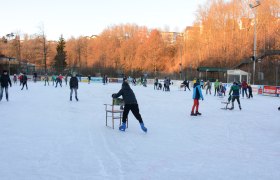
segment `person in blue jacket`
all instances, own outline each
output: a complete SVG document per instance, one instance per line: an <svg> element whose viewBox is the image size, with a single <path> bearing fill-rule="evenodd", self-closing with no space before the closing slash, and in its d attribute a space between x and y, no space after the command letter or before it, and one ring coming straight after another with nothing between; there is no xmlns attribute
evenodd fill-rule
<svg viewBox="0 0 280 180"><path fill-rule="evenodd" d="M195 116L200 115L202 114L198 111L199 107L199 101L200 99L204 100L202 93L199 79L197 79L195 84L193 86L193 95L194 103L192 107L191 116ZM196 107L196 111L194 111L195 109Z"/></svg>

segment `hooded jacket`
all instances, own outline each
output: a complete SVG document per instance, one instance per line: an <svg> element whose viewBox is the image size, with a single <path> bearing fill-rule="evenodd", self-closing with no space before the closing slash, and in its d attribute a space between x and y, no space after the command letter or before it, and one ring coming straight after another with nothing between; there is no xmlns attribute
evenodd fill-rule
<svg viewBox="0 0 280 180"><path fill-rule="evenodd" d="M9 83L11 87L11 81L9 75L2 74L2 76L0 78L1 86L4 87L8 87Z"/></svg>
<svg viewBox="0 0 280 180"><path fill-rule="evenodd" d="M78 89L78 80L76 76L72 76L70 79L70 84L69 82L70 86L70 90L72 88L74 88Z"/></svg>
<svg viewBox="0 0 280 180"><path fill-rule="evenodd" d="M119 98L117 97L122 96L125 104L138 104L134 93L127 82L123 82L121 90L116 94L113 94L112 97L115 98Z"/></svg>

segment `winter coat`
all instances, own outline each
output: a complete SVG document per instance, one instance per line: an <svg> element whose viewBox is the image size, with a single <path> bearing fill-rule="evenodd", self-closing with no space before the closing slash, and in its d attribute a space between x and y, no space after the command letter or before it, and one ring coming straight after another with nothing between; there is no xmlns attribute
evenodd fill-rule
<svg viewBox="0 0 280 180"><path fill-rule="evenodd" d="M203 100L204 99L202 94L201 87L199 82L198 82L194 84L193 91L193 99L202 99Z"/></svg>
<svg viewBox="0 0 280 180"><path fill-rule="evenodd" d="M28 76L24 75L22 77L22 82L25 83L27 82L27 77Z"/></svg>
<svg viewBox="0 0 280 180"><path fill-rule="evenodd" d="M6 75L2 74L2 76L0 78L1 86L4 87L8 87L9 83L11 87L11 81L9 75Z"/></svg>
<svg viewBox="0 0 280 180"><path fill-rule="evenodd" d="M217 89L219 85L219 82L217 80L214 84L214 88Z"/></svg>
<svg viewBox="0 0 280 180"><path fill-rule="evenodd" d="M186 86L189 86L189 82L190 81L186 80L185 81L184 80L182 84Z"/></svg>
<svg viewBox="0 0 280 180"><path fill-rule="evenodd" d="M248 85L246 82L247 81L243 81L241 85L243 89L246 89Z"/></svg>
<svg viewBox="0 0 280 180"><path fill-rule="evenodd" d="M70 89L74 88L78 89L78 78L73 76L70 78L70 84L69 82L70 86Z"/></svg>
<svg viewBox="0 0 280 180"><path fill-rule="evenodd" d="M249 93L252 93L252 87L248 85L248 89Z"/></svg>
<svg viewBox="0 0 280 180"><path fill-rule="evenodd" d="M232 96L239 96L240 95L239 91L240 93L239 89L240 90L239 86L235 84L233 86L232 84L229 94L230 96L232 91Z"/></svg>
<svg viewBox="0 0 280 180"><path fill-rule="evenodd" d="M115 98L119 98L117 97L122 96L125 104L138 104L134 93L133 90L132 90L127 82L123 82L121 90L116 94L113 94L112 97Z"/></svg>

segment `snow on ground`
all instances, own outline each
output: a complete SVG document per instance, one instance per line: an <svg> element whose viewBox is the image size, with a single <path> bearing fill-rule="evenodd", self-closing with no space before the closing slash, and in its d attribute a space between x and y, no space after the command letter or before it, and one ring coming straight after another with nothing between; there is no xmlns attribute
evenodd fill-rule
<svg viewBox="0 0 280 180"><path fill-rule="evenodd" d="M6 102L4 98L0 103L0 177L4 180L75 180L109 179L134 180L156 179L163 180L178 179L211 180L228 179L265 180L280 179L280 125L279 112L276 108L280 105L279 98L274 97L256 96L252 99L241 99L242 111L236 109L232 111L219 109L224 106L218 97L205 95L205 100L200 102L201 117L191 117L190 113L192 105L192 92L178 91L177 87L171 87L171 92L155 91L151 85L146 88L138 86L132 87L136 95L144 122L148 130L147 134L141 131L139 124L130 112L129 119L129 127L125 133L105 126L105 113L103 103L111 103L111 94L119 90L122 84L108 84L110 85L80 83L80 87L78 91L80 102L69 101L69 87L46 87L40 82L35 84L30 81L28 90L21 91L19 85L15 85L10 89L10 101ZM118 126L118 122L114 125Z"/></svg>

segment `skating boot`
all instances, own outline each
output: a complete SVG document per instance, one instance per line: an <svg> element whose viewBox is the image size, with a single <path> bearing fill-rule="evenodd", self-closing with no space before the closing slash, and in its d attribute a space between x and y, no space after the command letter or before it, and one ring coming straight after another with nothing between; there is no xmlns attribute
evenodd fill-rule
<svg viewBox="0 0 280 180"><path fill-rule="evenodd" d="M203 115L201 113L197 111L196 114L197 115Z"/></svg>
<svg viewBox="0 0 280 180"><path fill-rule="evenodd" d="M70 101L72 101L72 96L70 96Z"/></svg>
<svg viewBox="0 0 280 180"><path fill-rule="evenodd" d="M147 132L147 129L144 125L144 123L140 123L141 129L145 132Z"/></svg>
<svg viewBox="0 0 280 180"><path fill-rule="evenodd" d="M242 109L240 103L239 106L240 111Z"/></svg>
<svg viewBox="0 0 280 180"><path fill-rule="evenodd" d="M193 116L197 116L197 114L192 112L191 113L190 115Z"/></svg>
<svg viewBox="0 0 280 180"><path fill-rule="evenodd" d="M122 124L119 128L120 131L125 131L126 127L126 123L122 123Z"/></svg>
<svg viewBox="0 0 280 180"><path fill-rule="evenodd" d="M77 95L76 97L75 95L76 101L78 101Z"/></svg>

